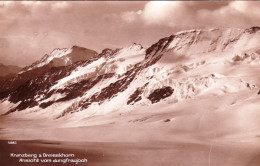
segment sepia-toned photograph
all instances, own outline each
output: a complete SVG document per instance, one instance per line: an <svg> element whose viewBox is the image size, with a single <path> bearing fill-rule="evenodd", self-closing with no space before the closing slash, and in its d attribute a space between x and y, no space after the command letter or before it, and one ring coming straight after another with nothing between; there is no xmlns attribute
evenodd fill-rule
<svg viewBox="0 0 260 166"><path fill-rule="evenodd" d="M144 166L260 166L260 1L0 1L0 166Z"/></svg>

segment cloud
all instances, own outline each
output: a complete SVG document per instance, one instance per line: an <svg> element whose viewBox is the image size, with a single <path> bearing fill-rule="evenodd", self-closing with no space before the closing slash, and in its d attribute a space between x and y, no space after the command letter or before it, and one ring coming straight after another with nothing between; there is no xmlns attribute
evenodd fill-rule
<svg viewBox="0 0 260 166"><path fill-rule="evenodd" d="M256 1L233 1L235 2L230 2L229 7L245 15L257 17L260 17L260 11L259 13L260 9L260 3Z"/></svg>
<svg viewBox="0 0 260 166"><path fill-rule="evenodd" d="M138 19L138 17L142 14L142 10L137 10L139 11L134 12L136 11L128 11L124 12L121 14L121 18L127 22L132 22Z"/></svg>
<svg viewBox="0 0 260 166"><path fill-rule="evenodd" d="M143 10L141 17L146 24L159 24L168 26L172 27L185 28L212 27L230 27L234 26L239 27L245 27L251 24L257 25L260 17L260 2L254 1L243 1L221 2L208 2L180 1L152 1L148 2Z"/></svg>
<svg viewBox="0 0 260 166"><path fill-rule="evenodd" d="M123 33L131 30L133 27L122 24L121 18L119 17L122 12L126 12L122 17L126 18L125 15L129 16L133 15L129 21L134 21L134 14L138 15L140 9L142 9L146 2L105 2L83 1L72 1L68 2L56 1L5 1L0 3L0 29L1 43L0 62L7 64L14 64L22 66L31 64L33 62L41 58L44 54L49 53L55 48L68 48L74 45L78 45L99 51L107 47L107 43L110 43L119 47L131 41L131 33ZM129 11L138 11L134 13L133 12L127 13ZM117 34L122 31L122 35Z"/></svg>
<svg viewBox="0 0 260 166"><path fill-rule="evenodd" d="M21 4L27 6L33 6L38 5L42 5L44 4L40 1L22 1Z"/></svg>
<svg viewBox="0 0 260 166"><path fill-rule="evenodd" d="M54 10L57 9L62 9L70 7L69 6L68 2L64 1L62 2L55 2L52 6L52 7Z"/></svg>
<svg viewBox="0 0 260 166"><path fill-rule="evenodd" d="M167 1L152 1L148 3L147 3L144 9L144 11L142 15L142 17L147 24L161 24L166 23L170 21L174 21L178 20L178 18L183 11L187 12L184 5L181 5L184 3L181 1L173 1L175 2Z"/></svg>
<svg viewBox="0 0 260 166"><path fill-rule="evenodd" d="M90 1L23 1L4 1L0 3L0 43L1 47L0 56L0 61L8 64L29 65L34 61L40 59L44 54L49 53L55 48L66 48L77 45L93 49L99 52L106 47L115 47L119 48L134 42L142 44L147 47L159 40L160 38L168 36L180 30L197 28L218 27L228 27L247 28L251 26L259 25L260 19L260 2L256 1L195 1L162 1L158 2L154 1L149 2L145 1L96 1L98 2Z"/></svg>

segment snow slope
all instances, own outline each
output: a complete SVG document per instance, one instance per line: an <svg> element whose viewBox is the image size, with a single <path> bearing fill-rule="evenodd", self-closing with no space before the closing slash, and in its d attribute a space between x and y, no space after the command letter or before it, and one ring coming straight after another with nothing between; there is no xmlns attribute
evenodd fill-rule
<svg viewBox="0 0 260 166"><path fill-rule="evenodd" d="M254 73L258 73L259 57L260 49L259 45L260 35L259 28L255 27L248 29L241 29L227 28L223 29L195 30L183 31L162 39L145 50L141 45L133 44L117 50L111 50L107 49L98 55L94 55L89 59L82 62L73 63L64 67L58 67L36 79L26 84L26 87L33 89L30 95L24 98L18 106L4 111L6 113L16 114L16 110L20 110L24 113L26 109L32 109L38 112L46 112L41 116L51 117L55 119L60 118L80 115L81 118L97 115L103 115L111 112L127 110L134 110L138 107L148 107L157 103L173 104L183 100L192 99L202 96L224 96L230 93L238 93L242 91L254 91L259 89L259 79ZM33 64L31 68L36 68L52 61L56 58L68 58L71 53L76 50L82 50L83 48L74 47L70 49L56 49L49 55L44 56L41 60ZM19 88L9 100L14 104L19 101ZM55 109L59 104L59 110ZM40 89L34 88L36 85ZM15 102L11 100L15 97Z"/></svg>

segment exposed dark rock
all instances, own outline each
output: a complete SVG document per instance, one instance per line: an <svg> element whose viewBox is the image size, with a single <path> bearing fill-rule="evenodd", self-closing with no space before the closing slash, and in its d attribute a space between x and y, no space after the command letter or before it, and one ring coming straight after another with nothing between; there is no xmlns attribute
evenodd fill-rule
<svg viewBox="0 0 260 166"><path fill-rule="evenodd" d="M137 88L133 94L131 94L127 102L128 105L133 105L137 102L141 100L142 98L141 94L142 94L145 88L145 87L149 84L147 83L142 87Z"/></svg>
<svg viewBox="0 0 260 166"><path fill-rule="evenodd" d="M107 99L110 99L115 96L120 92L123 92L126 88L127 90L128 86L132 81L135 77L138 72L139 72L141 68L133 68L133 69L126 72L123 78L115 82L110 84L108 87L104 88L100 91L100 93L93 95L90 99L91 102L98 102L103 101ZM84 109L84 104L83 107Z"/></svg>
<svg viewBox="0 0 260 166"><path fill-rule="evenodd" d="M29 80L33 80L40 76L41 75L49 70L50 70L51 66L50 65L46 65L41 67L19 74L16 75L10 78L4 80L3 83L0 84L0 99L7 97L2 95L1 94L6 91L8 92L16 89L27 81Z"/></svg>
<svg viewBox="0 0 260 166"><path fill-rule="evenodd" d="M35 78L26 81L21 83L20 84L17 88L9 89L5 91L0 93L0 99L2 99L6 98L10 95L9 101L13 103L21 102L20 103L19 105L8 112L6 113L8 114L12 112L21 110L32 107L38 105L38 103L34 97L42 95L46 96L42 100L46 99L51 96L54 92L55 91L48 92L51 86L55 85L56 84L58 80L67 76L76 68L80 66L85 66L94 61L98 59L98 57L97 56L87 60L83 61L79 61L73 64L68 66L54 67L51 68L40 76L36 75ZM68 93L68 95L62 100L70 99L74 97L78 97L74 94ZM39 107L45 108L52 104L51 102L46 102L48 103L42 103ZM16 83L17 79L18 78L13 78ZM79 87L80 83L77 85L75 85L75 87ZM13 82L10 82L11 85L14 84ZM73 89L71 89L75 91L77 90ZM30 72L32 71L27 71Z"/></svg>
<svg viewBox="0 0 260 166"><path fill-rule="evenodd" d="M86 109L94 102L101 103L114 97L119 93L122 92L127 89L129 85L133 80L135 77L143 68L140 64L136 64L135 67L125 73L122 77L122 78L106 87L100 90L101 91L93 95L89 98L82 102L81 101L77 107L78 108L81 110ZM69 113L73 113L74 110L68 109L61 114L56 118L58 118L62 117L67 114Z"/></svg>
<svg viewBox="0 0 260 166"><path fill-rule="evenodd" d="M260 30L260 27L256 26L254 26L248 29L246 29L246 32L250 33L254 33Z"/></svg>
<svg viewBox="0 0 260 166"><path fill-rule="evenodd" d="M165 119L164 122L170 122L172 120L169 119Z"/></svg>
<svg viewBox="0 0 260 166"><path fill-rule="evenodd" d="M31 108L38 105L37 101L31 100L25 100L23 101L16 107L10 110L3 115L5 115L9 114L18 110L23 110L27 108Z"/></svg>
<svg viewBox="0 0 260 166"><path fill-rule="evenodd" d="M160 89L157 89L148 96L148 98L152 103L156 103L163 99L168 97L172 95L173 91L174 91L171 87L167 86L168 87L164 87Z"/></svg>
<svg viewBox="0 0 260 166"><path fill-rule="evenodd" d="M169 45L173 40L175 36L173 35L169 36L171 37L167 37L160 40L156 43L154 44L146 50L146 54L145 59L148 61L145 63L145 67L151 66L152 65L156 63L163 55L165 50L167 50L167 48Z"/></svg>
<svg viewBox="0 0 260 166"><path fill-rule="evenodd" d="M68 57L72 62L73 63L74 63L78 61L85 60L87 60L94 57L95 56L97 56L97 52L93 50L78 46L75 46L75 45L71 48L72 50L72 52L65 56Z"/></svg>
<svg viewBox="0 0 260 166"><path fill-rule="evenodd" d="M119 49L112 50L112 49L107 48L103 50L102 51L99 55L99 57L102 57L109 58L115 54L115 53L119 51Z"/></svg>
<svg viewBox="0 0 260 166"><path fill-rule="evenodd" d="M42 103L39 105L39 106L44 109L45 108L46 108L54 103L56 101L50 101Z"/></svg>
<svg viewBox="0 0 260 166"><path fill-rule="evenodd" d="M148 59L150 60L145 63L145 67L148 67L154 64L158 61L160 60L163 55L164 54L160 54L156 56L155 56L150 59Z"/></svg>
<svg viewBox="0 0 260 166"><path fill-rule="evenodd" d="M140 44L138 44L134 42L133 45L137 45L140 46L141 49L145 48Z"/></svg>
<svg viewBox="0 0 260 166"><path fill-rule="evenodd" d="M171 43L175 36L174 35L170 35L172 36L161 39L156 43L154 44L146 50L146 54L145 59L150 58L148 57L152 57L160 52L164 51L169 45Z"/></svg>
<svg viewBox="0 0 260 166"><path fill-rule="evenodd" d="M242 58L238 55L236 55L231 59L235 62L242 61Z"/></svg>
<svg viewBox="0 0 260 166"><path fill-rule="evenodd" d="M71 85L63 89L58 91L60 93L66 93L66 96L57 100L57 102L70 100L75 98L78 97L82 96L86 91L90 89L99 82L103 79L112 78L110 77L114 76L114 73L109 73L107 74L101 75L93 78L87 79L89 80L84 80L77 83Z"/></svg>

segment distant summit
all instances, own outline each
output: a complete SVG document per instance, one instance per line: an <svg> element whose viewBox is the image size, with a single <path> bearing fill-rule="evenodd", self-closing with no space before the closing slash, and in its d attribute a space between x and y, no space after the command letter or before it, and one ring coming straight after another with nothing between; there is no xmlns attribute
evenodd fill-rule
<svg viewBox="0 0 260 166"><path fill-rule="evenodd" d="M12 65L7 65L7 66L1 63L0 64L0 76L3 77L9 76L13 75L17 73L21 70L21 67L16 66Z"/></svg>
<svg viewBox="0 0 260 166"><path fill-rule="evenodd" d="M44 55L41 59L35 62L31 65L24 68L21 73L27 71L40 67L44 66L49 64L50 65L54 67L62 66L66 66L81 60L86 60L98 54L97 53L97 52L93 50L78 46L74 45L73 47L69 49L65 48L57 48L52 51L48 56L48 54Z"/></svg>

